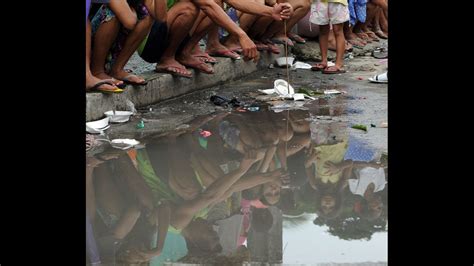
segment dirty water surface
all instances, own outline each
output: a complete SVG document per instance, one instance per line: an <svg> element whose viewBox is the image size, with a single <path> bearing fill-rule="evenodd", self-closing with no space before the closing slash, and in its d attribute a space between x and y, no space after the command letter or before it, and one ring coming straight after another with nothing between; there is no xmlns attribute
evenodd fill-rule
<svg viewBox="0 0 474 266"><path fill-rule="evenodd" d="M163 103L139 109L139 113L128 123L114 126L104 135L95 138L134 138L141 143L127 150L115 149L104 143L87 153L87 251L89 264L100 262L104 265L236 265L268 263L278 265L327 265L324 263L367 263L362 265L386 265L388 220L387 215L388 164L387 129L378 125L387 119L386 87L322 77L308 71L291 72L294 79L291 83L297 90L301 88L312 93L316 100L300 102L286 101L271 96L259 94L256 90L271 88L275 78L284 78L284 69L256 73L245 79ZM219 107L208 100L213 95L238 99L238 104ZM337 95L323 95L324 90L335 89L344 93ZM360 124L365 125L368 130L357 129ZM137 125L142 120L144 127L137 129Z"/></svg>

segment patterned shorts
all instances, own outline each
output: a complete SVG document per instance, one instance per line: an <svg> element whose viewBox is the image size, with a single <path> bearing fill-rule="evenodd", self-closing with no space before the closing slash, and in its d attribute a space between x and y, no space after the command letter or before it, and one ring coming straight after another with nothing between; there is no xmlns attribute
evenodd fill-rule
<svg viewBox="0 0 474 266"><path fill-rule="evenodd" d="M115 15L112 10L107 6L109 5L103 4L99 9L91 21L92 36L94 36L98 29L99 29L100 25L113 19ZM113 63L119 54L122 49L129 32L125 27L121 27L119 33L110 50L110 54L107 58L107 63ZM138 20L144 19L149 13L145 5L140 5L136 11Z"/></svg>
<svg viewBox="0 0 474 266"><path fill-rule="evenodd" d="M342 5L344 4L338 3L326 2L324 3L320 1L316 1L316 3L311 6L311 13L310 22L314 24L321 25L336 24L340 24L345 22L349 20L349 11L348 6Z"/></svg>

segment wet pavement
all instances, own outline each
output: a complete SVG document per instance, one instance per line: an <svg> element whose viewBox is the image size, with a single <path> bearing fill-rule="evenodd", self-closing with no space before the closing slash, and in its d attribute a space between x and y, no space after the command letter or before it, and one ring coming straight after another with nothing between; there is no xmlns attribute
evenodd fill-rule
<svg viewBox="0 0 474 266"><path fill-rule="evenodd" d="M193 263L211 265L240 265L244 262L295 265L328 265L335 262L344 265L387 265L387 171L388 167L387 128L379 126L387 120L387 85L369 83L366 78L385 71L387 62L366 56L347 60L348 73L341 75L326 75L308 70L290 71L290 82L296 91L303 89L312 93L318 99L298 103L260 94L257 89L272 89L274 79L286 79L286 69L275 68L255 73L243 79L141 109L128 123L113 125L107 132L107 138L135 138L142 144L126 151L111 148L105 144L89 152L88 161L87 191L88 199L88 251L90 262L101 260L103 265L129 265L140 262L152 265L177 265ZM219 107L209 101L212 95L239 99L241 107ZM329 88L344 92L339 95L320 94ZM366 125L367 131L351 128L355 125ZM145 127L136 129L141 120Z"/></svg>

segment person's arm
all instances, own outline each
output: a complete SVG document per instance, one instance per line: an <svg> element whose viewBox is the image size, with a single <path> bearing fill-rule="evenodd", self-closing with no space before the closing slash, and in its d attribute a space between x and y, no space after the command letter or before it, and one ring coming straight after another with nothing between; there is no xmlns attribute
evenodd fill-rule
<svg viewBox="0 0 474 266"><path fill-rule="evenodd" d="M224 195L214 202L214 204L218 203L226 199L231 196L235 192L237 192L252 188L257 186L263 184L274 181L282 180L287 181L289 176L287 172L281 169L279 169L274 171L266 173L258 173L258 172L247 175L244 176L240 179L233 185L231 187Z"/></svg>
<svg viewBox="0 0 474 266"><path fill-rule="evenodd" d="M116 16L119 21L125 28L129 30L133 30L135 27L137 23L137 16L135 12L134 13L126 0L110 0L109 6L110 8Z"/></svg>
<svg viewBox="0 0 474 266"><path fill-rule="evenodd" d="M238 36L239 42L243 50L244 60L249 60L253 59L256 63L258 61L259 55L255 44L241 28L229 18L229 17L217 3L213 0L194 0L193 2L197 4L202 11L215 23L219 26L227 30L231 34Z"/></svg>
<svg viewBox="0 0 474 266"><path fill-rule="evenodd" d="M205 191L198 195L195 199L186 201L176 208L171 218L171 224L176 228L181 229L187 226L192 219L195 213L208 206L212 203L219 199L238 179L244 175L255 161L251 159L243 159L239 168L239 169L223 176L210 185Z"/></svg>
<svg viewBox="0 0 474 266"><path fill-rule="evenodd" d="M272 7L265 5L249 0L227 0L226 2L236 9L244 13L261 16L271 17L275 20L282 21L280 20L289 19L293 13L293 8L289 3L273 4Z"/></svg>

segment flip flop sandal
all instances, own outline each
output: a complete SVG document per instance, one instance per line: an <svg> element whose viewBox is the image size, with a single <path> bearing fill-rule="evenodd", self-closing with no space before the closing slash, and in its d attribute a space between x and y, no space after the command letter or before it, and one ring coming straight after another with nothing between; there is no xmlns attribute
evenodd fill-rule
<svg viewBox="0 0 474 266"><path fill-rule="evenodd" d="M377 75L375 75L375 76L368 79L370 82L377 83L388 83L388 75L386 71L385 73Z"/></svg>
<svg viewBox="0 0 474 266"><path fill-rule="evenodd" d="M280 54L280 51L279 47L274 44L267 44L269 48L269 51L273 53L274 54Z"/></svg>
<svg viewBox="0 0 474 266"><path fill-rule="evenodd" d="M322 71L323 74L337 74L346 73L346 70L342 69L339 69L334 66L330 66L332 67L328 67L323 70ZM332 71L328 69L335 69L335 71Z"/></svg>
<svg viewBox="0 0 474 266"><path fill-rule="evenodd" d="M175 70L187 70L185 69L169 66L167 67L159 68L155 68L154 72L155 71L157 73L171 74L172 76L188 78L192 78L192 73L186 74L180 73Z"/></svg>
<svg viewBox="0 0 474 266"><path fill-rule="evenodd" d="M300 36L295 34L296 35L293 35L289 36L289 38L297 43L301 44L305 44L306 42L306 40Z"/></svg>
<svg viewBox="0 0 474 266"><path fill-rule="evenodd" d="M220 50L212 52L207 52L210 56L219 57L231 58L232 59L237 60L241 59L240 55L231 51L232 50Z"/></svg>
<svg viewBox="0 0 474 266"><path fill-rule="evenodd" d="M189 67L199 71L206 74L214 74L214 69L205 63L203 62L202 62L198 64L182 64L185 65L187 67ZM204 66L205 67L200 67L200 66Z"/></svg>
<svg viewBox="0 0 474 266"><path fill-rule="evenodd" d="M311 69L313 71L321 71L325 69L326 67L327 69L327 65L321 64L323 63L319 63L314 65L313 65Z"/></svg>
<svg viewBox="0 0 474 266"><path fill-rule="evenodd" d="M268 45L261 43L255 43L256 46L258 51L268 51L269 49Z"/></svg>
<svg viewBox="0 0 474 266"><path fill-rule="evenodd" d="M146 85L148 82L146 80L142 82L135 82L129 79L133 76L139 77L133 74L129 74L131 75L128 75L121 79L120 80L124 81L124 83L132 85Z"/></svg>
<svg viewBox="0 0 474 266"><path fill-rule="evenodd" d="M119 88L111 81L109 81L105 80L107 81L102 81L97 83L93 86L90 88L86 88L86 92L94 92L111 93L122 93L123 91L123 90ZM117 87L115 88L117 89L112 90L100 89L99 87L105 84Z"/></svg>
<svg viewBox="0 0 474 266"><path fill-rule="evenodd" d="M292 39L288 39L288 41L282 40L283 39L274 38L270 40L272 41L271 42L278 44L286 45L284 44L287 43L288 43L288 46L293 47L294 45L292 41L290 40Z"/></svg>
<svg viewBox="0 0 474 266"><path fill-rule="evenodd" d="M204 55L200 54L202 55L195 55L193 56L204 62L205 63L216 64L217 62L218 61L214 58L213 58L209 55Z"/></svg>

